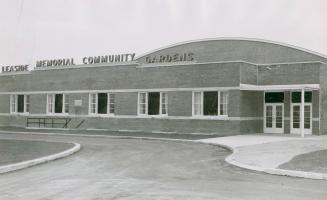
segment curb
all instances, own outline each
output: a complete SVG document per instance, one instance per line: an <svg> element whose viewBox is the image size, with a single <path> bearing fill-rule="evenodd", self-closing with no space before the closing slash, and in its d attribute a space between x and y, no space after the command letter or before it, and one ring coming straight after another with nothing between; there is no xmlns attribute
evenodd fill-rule
<svg viewBox="0 0 327 200"><path fill-rule="evenodd" d="M181 139L169 138L152 137L138 136L126 136L110 135L92 134L78 134L60 133L54 133L36 132L27 132L21 131L17 132L9 131L0 131L0 134L4 134L3 133L7 134L9 133L27 135L41 135L60 136L67 136L86 137L100 137L105 138L124 139L136 139L151 140L168 141L187 142L199 142L196 140Z"/></svg>
<svg viewBox="0 0 327 200"><path fill-rule="evenodd" d="M206 144L210 144L219 146L225 148L229 149L233 153L228 156L225 159L226 162L232 165L242 168L255 171L262 172L273 175L287 176L291 177L302 178L318 180L327 180L327 174L322 173L310 172L303 171L291 170L272 168L267 168L256 166L241 163L235 160L235 154L239 153L237 149L226 145L214 143L199 141L200 142Z"/></svg>
<svg viewBox="0 0 327 200"><path fill-rule="evenodd" d="M12 164L1 166L0 167L0 174L1 174L18 170L30 167L36 165L51 161L61 158L67 157L68 156L80 150L81 146L81 145L77 143L73 143L74 145L73 147L64 151L59 153L30 160Z"/></svg>

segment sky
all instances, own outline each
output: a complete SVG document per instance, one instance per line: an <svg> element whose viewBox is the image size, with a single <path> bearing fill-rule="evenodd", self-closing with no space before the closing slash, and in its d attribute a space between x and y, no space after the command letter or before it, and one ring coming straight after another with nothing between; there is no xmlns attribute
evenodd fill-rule
<svg viewBox="0 0 327 200"><path fill-rule="evenodd" d="M225 37L237 37L256 38L277 41L301 47L327 55L327 0L321 0L0 0L0 66L11 65L29 64L33 66L37 60L64 58L81 58L85 56L97 56L124 53L134 53L140 55L155 49L183 41L208 38Z"/></svg>

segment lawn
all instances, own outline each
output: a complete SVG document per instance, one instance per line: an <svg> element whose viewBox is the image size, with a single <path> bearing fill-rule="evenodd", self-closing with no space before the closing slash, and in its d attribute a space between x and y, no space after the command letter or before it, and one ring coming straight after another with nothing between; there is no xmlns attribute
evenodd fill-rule
<svg viewBox="0 0 327 200"><path fill-rule="evenodd" d="M297 156L288 162L279 166L279 168L284 169L295 170L313 172L323 173L327 173L327 150L319 150L321 151L317 151L300 155Z"/></svg>
<svg viewBox="0 0 327 200"><path fill-rule="evenodd" d="M0 140L0 166L11 164L15 163L29 160L34 159L45 156L58 153L73 147L73 144L67 143L52 142L38 141L13 140Z"/></svg>

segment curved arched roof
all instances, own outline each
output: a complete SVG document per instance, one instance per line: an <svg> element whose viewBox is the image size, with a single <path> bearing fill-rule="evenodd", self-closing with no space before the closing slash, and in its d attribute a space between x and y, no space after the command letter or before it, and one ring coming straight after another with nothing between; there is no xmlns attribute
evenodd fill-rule
<svg viewBox="0 0 327 200"><path fill-rule="evenodd" d="M178 53L180 54L189 52L193 53L196 61L201 62L212 62L235 61L245 61L260 64L271 63L294 62L311 62L318 61L327 62L327 56L299 47L279 42L260 39L246 38L213 38L181 42L154 50L139 56L135 59L141 63L145 63L145 58L150 57L164 55L172 55Z"/></svg>

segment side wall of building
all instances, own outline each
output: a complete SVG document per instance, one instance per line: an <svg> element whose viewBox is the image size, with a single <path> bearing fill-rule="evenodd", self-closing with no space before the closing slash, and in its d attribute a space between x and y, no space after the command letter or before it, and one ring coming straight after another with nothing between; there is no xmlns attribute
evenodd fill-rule
<svg viewBox="0 0 327 200"><path fill-rule="evenodd" d="M320 68L320 134L325 135L327 134L327 66L325 65L321 65Z"/></svg>
<svg viewBox="0 0 327 200"><path fill-rule="evenodd" d="M98 115L94 116L88 115L89 109L89 93L79 93L69 94L69 115L46 115L46 109L47 99L45 94L30 94L31 103L30 108L30 114L9 114L9 95L0 95L2 105L1 110L7 114L2 113L0 120L2 126L10 126L25 127L27 118L29 117L56 118L73 118L67 128L76 128L83 121L79 129L106 129L114 131L129 130L129 131L162 132L193 133L202 133L222 135L231 135L240 133L240 120L238 120L240 112L239 102L240 94L240 90L229 90L228 118L224 119L204 119L192 118L192 91L176 91L168 92L168 117L159 117L155 116L141 117L137 116L138 102L138 93L134 92L122 92L116 93L115 116ZM74 103L77 99L82 101L82 106L75 106ZM33 124L34 127L39 125Z"/></svg>
<svg viewBox="0 0 327 200"><path fill-rule="evenodd" d="M228 98L228 118L198 118L192 116L192 92L195 91L215 88L238 87L240 78L240 63L234 63L222 64L189 65L173 66L142 67L132 66L116 66L59 70L35 71L28 75L0 77L7 80L9 84L7 90L0 95L0 100L3 106L1 113L2 125L25 127L27 117L72 118L68 128L76 128L80 124L79 129L107 129L115 131L121 130L190 133L202 133L226 135L239 134L240 130L240 90L230 88ZM156 116L138 116L138 92L149 91L166 91L168 95L168 117ZM115 94L115 116L96 115L89 115L89 93L108 92ZM46 113L47 103L47 93L60 92L65 93L69 99L69 115L50 115ZM12 91L30 94L30 115L9 114L9 94L4 94ZM75 105L76 100L82 101L82 106Z"/></svg>

